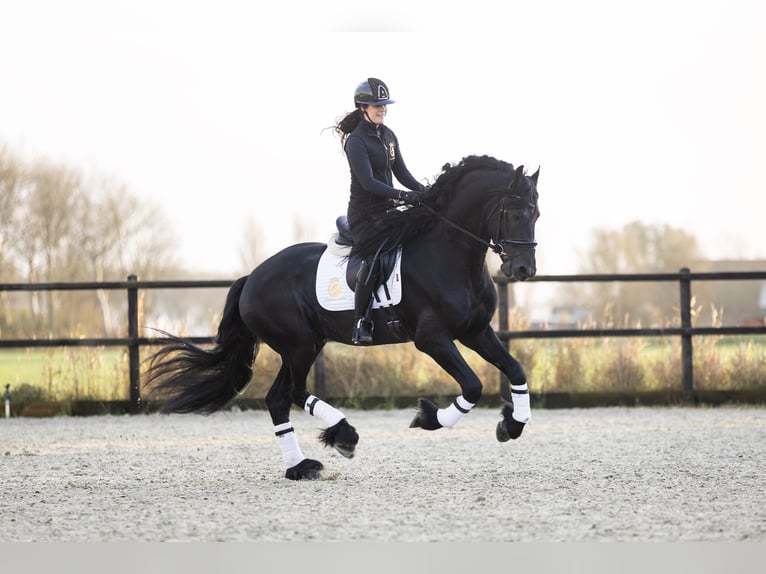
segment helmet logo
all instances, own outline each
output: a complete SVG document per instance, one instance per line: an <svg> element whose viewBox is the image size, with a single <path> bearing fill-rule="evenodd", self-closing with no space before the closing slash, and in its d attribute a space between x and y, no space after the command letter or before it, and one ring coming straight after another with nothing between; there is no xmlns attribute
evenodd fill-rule
<svg viewBox="0 0 766 574"><path fill-rule="evenodd" d="M354 95L354 102L355 106L359 104L376 104L385 105L394 101L390 99L390 94L385 83L377 78L368 78L366 82L363 82L358 85Z"/></svg>

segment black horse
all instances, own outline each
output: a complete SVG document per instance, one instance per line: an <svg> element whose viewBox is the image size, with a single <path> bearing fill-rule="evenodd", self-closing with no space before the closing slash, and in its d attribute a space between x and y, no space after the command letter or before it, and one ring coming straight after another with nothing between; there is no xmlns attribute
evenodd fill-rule
<svg viewBox="0 0 766 574"><path fill-rule="evenodd" d="M462 392L447 408L438 408L433 402L421 398L411 426L431 430L453 425L481 399L482 383L463 358L453 341L458 340L505 374L512 390L504 402L495 434L500 442L519 437L530 417L529 396L524 369L500 341L490 324L496 308L496 290L486 264L488 248L500 255L502 273L516 280L526 280L536 273L534 229L539 216L537 186L539 171L529 177L521 167L487 156L468 156L455 165L447 164L426 193L425 201L416 207L392 209L353 250L359 256L402 247L401 278L403 290L400 302L394 308L373 310L374 344L391 344L411 340L419 350L429 355L459 383ZM319 439L347 457L352 457L359 437L342 412L307 391L306 380L314 360L327 341L351 344L353 310L329 311L321 307L315 290L318 262L328 246L321 243L302 243L285 248L256 267L250 275L236 279L228 294L213 349L205 349L176 337L152 357L147 382L152 396L163 400L161 411L211 413L224 407L248 386L258 348L262 341L279 354L283 362L266 399L289 479L317 478L323 464L302 455L289 418L292 403L327 423Z"/></svg>

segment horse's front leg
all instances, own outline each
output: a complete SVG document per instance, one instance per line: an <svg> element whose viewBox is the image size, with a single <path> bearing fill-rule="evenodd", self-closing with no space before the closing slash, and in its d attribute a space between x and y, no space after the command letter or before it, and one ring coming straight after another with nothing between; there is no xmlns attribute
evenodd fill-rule
<svg viewBox="0 0 766 574"><path fill-rule="evenodd" d="M501 412L502 420L497 424L496 435L498 440L502 442L518 438L521 434L525 425L531 421L531 412L528 385L523 367L508 351L498 338L491 326L487 326L480 334L460 338L461 342L473 350L488 362L496 366L509 380L511 393L509 399L504 398L504 404Z"/></svg>
<svg viewBox="0 0 766 574"><path fill-rule="evenodd" d="M482 384L479 378L470 368L451 339L444 335L436 335L420 336L416 335L413 340L417 348L430 356L449 374L457 381L461 388L462 394L456 397L447 408L438 408L433 402L423 398L419 399L418 404L419 409L410 426L431 430L453 426L479 402L482 392Z"/></svg>

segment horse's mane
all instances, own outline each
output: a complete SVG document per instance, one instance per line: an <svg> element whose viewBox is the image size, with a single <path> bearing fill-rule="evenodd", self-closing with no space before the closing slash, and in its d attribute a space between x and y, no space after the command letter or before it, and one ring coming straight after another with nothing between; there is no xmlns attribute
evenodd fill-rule
<svg viewBox="0 0 766 574"><path fill-rule="evenodd" d="M431 229L439 221L432 211L442 211L451 201L454 194L455 184L467 173L477 169L493 169L509 173L514 169L511 164L486 155L480 156L473 155L465 157L456 164L446 163L432 185L428 186L425 192L424 205L406 208L394 208L365 228L355 243L352 252L361 257L368 257L380 251L385 252L395 249L407 243L410 239Z"/></svg>

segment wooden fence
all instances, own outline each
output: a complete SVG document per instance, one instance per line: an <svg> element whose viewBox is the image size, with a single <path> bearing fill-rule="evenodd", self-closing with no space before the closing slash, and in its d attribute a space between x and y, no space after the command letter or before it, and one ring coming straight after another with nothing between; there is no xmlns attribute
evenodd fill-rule
<svg viewBox="0 0 766 574"><path fill-rule="evenodd" d="M680 327L658 328L556 329L510 331L508 327L509 306L508 289L509 280L503 277L494 277L498 290L498 337L507 343L512 339L539 338L677 336L681 338L682 392L687 395L694 391L693 361L693 337L703 335L766 335L766 325L749 326L696 327L692 325L692 281L727 281L766 280L766 271L742 272L716 272L694 273L684 267L679 273L563 275L536 276L528 282L676 282L679 286L679 303ZM0 339L0 348L119 346L127 348L129 359L129 412L134 414L142 411L140 380L140 350L142 346L160 345L170 340L164 337L143 337L139 335L139 316L138 295L140 290L169 289L228 288L234 280L139 281L135 275L130 275L126 281L110 282L0 283L0 291L43 291L124 290L127 298L127 337L97 338ZM315 392L320 395L324 394L324 363L321 353L314 367ZM212 343L212 336L187 338L194 343L203 344Z"/></svg>

